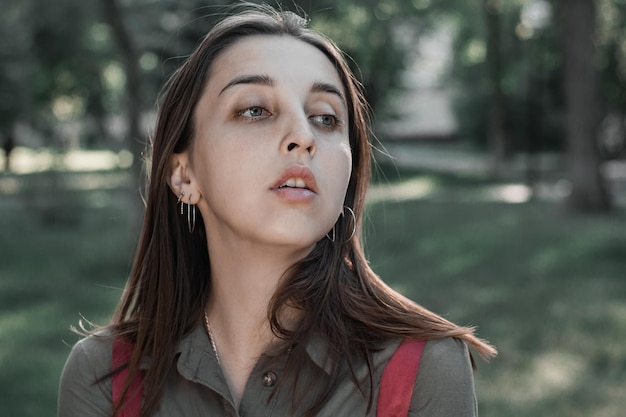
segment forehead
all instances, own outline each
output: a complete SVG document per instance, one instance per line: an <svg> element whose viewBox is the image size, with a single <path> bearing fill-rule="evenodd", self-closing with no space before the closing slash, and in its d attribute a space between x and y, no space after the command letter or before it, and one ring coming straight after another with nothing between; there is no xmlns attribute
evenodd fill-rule
<svg viewBox="0 0 626 417"><path fill-rule="evenodd" d="M290 36L264 35L253 35L238 40L219 55L212 64L209 79L209 88L217 88L235 77L243 75L262 74L275 78L278 83L290 83L301 84L306 88L310 87L309 83L318 82L330 82L334 84L345 94L344 87L334 65L325 54L315 47L305 42Z"/></svg>

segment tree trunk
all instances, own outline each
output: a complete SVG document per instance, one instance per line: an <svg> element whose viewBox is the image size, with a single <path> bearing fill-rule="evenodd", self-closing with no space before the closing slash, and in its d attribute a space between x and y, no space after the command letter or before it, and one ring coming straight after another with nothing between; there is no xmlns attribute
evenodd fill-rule
<svg viewBox="0 0 626 417"><path fill-rule="evenodd" d="M487 122L487 140L491 161L491 174L497 177L503 174L504 162L508 155L508 150L504 125L504 102L501 84L502 73L500 35L500 2L492 0L483 0L483 8L485 15L487 30L487 61L490 91L490 101L489 112Z"/></svg>
<svg viewBox="0 0 626 417"><path fill-rule="evenodd" d="M139 63L139 55L134 41L123 20L123 13L117 0L101 0L106 21L111 28L117 46L120 52L126 77L126 107L125 111L127 118L127 142L133 156L132 175L132 180L129 188L132 205L135 209L135 225L137 229L142 218L143 206L140 196L142 182L140 177L143 173L142 160L146 150L146 143L140 128L141 102L140 92L141 74Z"/></svg>
<svg viewBox="0 0 626 417"><path fill-rule="evenodd" d="M578 211L605 211L611 209L611 201L600 168L600 160L596 137L600 121L599 94L597 75L594 65L595 49L593 37L595 25L595 8L593 0L571 0L561 3L562 29L564 44L564 69L568 174L571 182L571 192L566 201L567 206Z"/></svg>

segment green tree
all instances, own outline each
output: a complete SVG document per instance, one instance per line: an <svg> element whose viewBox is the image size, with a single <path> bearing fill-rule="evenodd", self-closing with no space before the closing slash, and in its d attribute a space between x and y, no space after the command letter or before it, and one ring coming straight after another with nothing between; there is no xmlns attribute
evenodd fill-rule
<svg viewBox="0 0 626 417"><path fill-rule="evenodd" d="M508 157L510 145L507 140L505 129L504 98L502 86L503 73L502 66L501 25L501 1L483 0L482 7L486 24L486 54L485 61L488 72L488 81L489 111L487 115L486 138L492 161L491 168L493 175L500 175L504 161Z"/></svg>
<svg viewBox="0 0 626 417"><path fill-rule="evenodd" d="M29 23L26 18L28 2L1 2L0 7L0 127L4 130L10 130L17 119L31 107L32 95L28 93L28 82L34 75L32 70L26 70L34 67L34 58L27 52L32 42L30 35Z"/></svg>
<svg viewBox="0 0 626 417"><path fill-rule="evenodd" d="M572 189L567 201L569 206L577 210L590 211L606 211L612 206L600 168L600 159L596 140L600 119L598 72L594 64L596 52L593 38L596 26L596 10L593 0L571 0L560 8L564 43L564 75L565 89L568 171Z"/></svg>
<svg viewBox="0 0 626 417"><path fill-rule="evenodd" d="M377 116L390 116L386 100L404 87L401 76L406 67L407 55L412 52L418 37L431 27L433 20L426 19L431 10L429 1L383 0L344 0L322 4L315 3L316 9L304 9L311 14L312 26L336 41L350 59L353 69L364 85L368 101Z"/></svg>
<svg viewBox="0 0 626 417"><path fill-rule="evenodd" d="M553 117L559 114L561 106L559 77L560 71L560 58L558 32L552 21L540 29L533 29L521 18L524 5L531 2L519 0L511 1L484 0L482 9L471 3L459 3L447 12L455 27L455 40L452 66L450 75L451 81L459 90L459 99L456 104L457 114L459 118L461 134L483 147L487 147L491 135L503 136L505 142L497 145L500 156L526 150L528 146L528 131L527 104L530 99L539 110L543 127L533 134L539 137L544 149L557 149L563 145L563 134L559 121ZM493 121L490 115L495 113L499 120ZM499 130L504 130L500 133L488 133Z"/></svg>
<svg viewBox="0 0 626 417"><path fill-rule="evenodd" d="M89 114L102 118L105 112L101 105L106 88L101 75L102 68L109 57L106 45L93 40L93 29L96 15L88 3L64 0L53 3L33 0L25 0L18 2L1 2L0 7L1 35L0 46L0 83L2 94L0 98L0 124L11 124L22 121L49 134L43 135L47 145L54 144L54 136L50 133L55 123L73 118L77 119Z"/></svg>
<svg viewBox="0 0 626 417"><path fill-rule="evenodd" d="M597 21L598 25L594 39L596 39L598 67L601 71L601 82L600 86L605 103L605 116L601 128L599 147L602 155L608 158L626 156L626 51L622 46L626 41L626 0L597 0Z"/></svg>

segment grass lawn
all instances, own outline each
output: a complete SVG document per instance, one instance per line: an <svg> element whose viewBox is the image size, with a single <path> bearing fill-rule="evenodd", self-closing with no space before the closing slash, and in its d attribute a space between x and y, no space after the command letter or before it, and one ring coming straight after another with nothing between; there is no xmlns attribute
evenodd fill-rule
<svg viewBox="0 0 626 417"><path fill-rule="evenodd" d="M557 205L539 202L511 204L471 197L482 195L489 183L404 173L396 185L412 184L428 192L417 198L381 198L369 204L365 232L372 266L387 282L411 298L458 323L477 325L479 334L499 347L500 355L489 364L480 362L476 377L480 411L482 417L508 416L617 417L626 409L626 211L622 210L608 216L582 216L565 213ZM131 207L128 195L114 186L125 181L123 172L103 174L97 184L109 184L95 190L82 174L60 175L52 180L42 175L0 178L0 409L0 416L55 416L58 376L75 337L68 329L83 316L99 324L107 322L129 270L135 238L128 213Z"/></svg>

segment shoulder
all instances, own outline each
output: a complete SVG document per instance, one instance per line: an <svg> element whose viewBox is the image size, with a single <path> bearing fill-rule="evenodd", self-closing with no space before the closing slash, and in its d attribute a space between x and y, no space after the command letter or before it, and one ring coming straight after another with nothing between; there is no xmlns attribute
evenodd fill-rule
<svg viewBox="0 0 626 417"><path fill-rule="evenodd" d="M473 416L477 415L473 373L468 349L463 341L452 338L445 338L428 341L423 352L411 402L409 416Z"/></svg>
<svg viewBox="0 0 626 417"><path fill-rule="evenodd" d="M428 341L425 346L422 358L421 369L428 368L435 368L440 374L457 373L462 370L464 374L467 367L471 368L471 363L468 349L465 343L461 340L450 337L438 339Z"/></svg>
<svg viewBox="0 0 626 417"><path fill-rule="evenodd" d="M98 374L97 378L101 377L101 371L110 372L112 355L112 337L104 331L96 334L88 336L80 340L73 346L66 362L64 371L81 372L81 373L88 372Z"/></svg>
<svg viewBox="0 0 626 417"><path fill-rule="evenodd" d="M97 381L111 371L112 345L112 338L104 333L98 334L89 336L77 342L72 348L67 359L61 375L59 387L58 416L62 417L77 416L92 416L107 415L102 413L111 408L111 384L108 378L98 383Z"/></svg>

